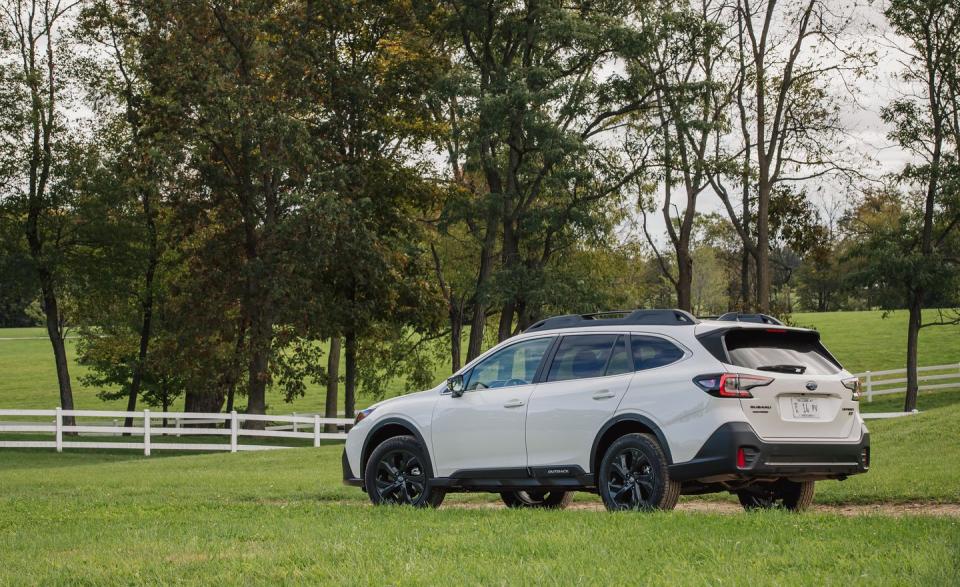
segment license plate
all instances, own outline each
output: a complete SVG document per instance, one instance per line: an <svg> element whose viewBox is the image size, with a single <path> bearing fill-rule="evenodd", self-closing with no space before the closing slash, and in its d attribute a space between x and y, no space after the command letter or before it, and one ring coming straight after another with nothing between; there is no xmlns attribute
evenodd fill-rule
<svg viewBox="0 0 960 587"><path fill-rule="evenodd" d="M799 419L818 419L820 416L820 406L818 401L814 398L800 397L802 398L791 398L793 414L794 418Z"/></svg>

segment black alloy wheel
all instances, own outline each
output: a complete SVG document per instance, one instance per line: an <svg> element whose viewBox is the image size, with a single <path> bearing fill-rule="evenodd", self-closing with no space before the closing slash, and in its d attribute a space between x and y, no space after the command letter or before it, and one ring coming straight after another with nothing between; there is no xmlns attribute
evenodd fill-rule
<svg viewBox="0 0 960 587"><path fill-rule="evenodd" d="M416 439L410 436L397 436L389 439L380 444L372 453L366 466L365 483L369 497L374 504L388 504L438 507L443 501L444 491L430 486L426 458Z"/></svg>
<svg viewBox="0 0 960 587"><path fill-rule="evenodd" d="M652 504L657 482L648 459L638 448L628 448L619 452L608 471L607 478L607 484L611 495L611 499L618 509L648 509Z"/></svg>
<svg viewBox="0 0 960 587"><path fill-rule="evenodd" d="M679 498L680 483L669 478L666 459L655 438L650 435L633 433L626 435L616 440L607 450L601 462L599 482L600 493L606 507L611 511L629 510L646 511L657 509L669 510L674 508Z"/></svg>

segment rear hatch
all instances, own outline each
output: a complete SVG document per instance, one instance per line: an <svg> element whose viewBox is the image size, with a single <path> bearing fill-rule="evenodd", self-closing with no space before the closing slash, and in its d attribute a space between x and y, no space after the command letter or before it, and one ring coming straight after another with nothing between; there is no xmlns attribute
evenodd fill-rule
<svg viewBox="0 0 960 587"><path fill-rule="evenodd" d="M762 439L800 439L845 438L849 436L856 420L857 403L853 398L853 391L844 385L844 380L850 377L820 342L818 333L814 331L779 328L735 328L724 332L722 340L727 356L726 362L737 367L736 372L772 379L768 384L750 388L753 397L739 400L746 418Z"/></svg>

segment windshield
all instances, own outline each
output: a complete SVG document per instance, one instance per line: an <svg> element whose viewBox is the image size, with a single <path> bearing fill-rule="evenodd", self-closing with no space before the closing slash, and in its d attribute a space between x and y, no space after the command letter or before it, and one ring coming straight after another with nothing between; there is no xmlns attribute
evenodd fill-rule
<svg viewBox="0 0 960 587"><path fill-rule="evenodd" d="M839 372L841 368L821 343L816 333L810 332L801 332L778 329L744 329L727 332L724 339L731 364L747 368L774 372L813 375L830 375Z"/></svg>

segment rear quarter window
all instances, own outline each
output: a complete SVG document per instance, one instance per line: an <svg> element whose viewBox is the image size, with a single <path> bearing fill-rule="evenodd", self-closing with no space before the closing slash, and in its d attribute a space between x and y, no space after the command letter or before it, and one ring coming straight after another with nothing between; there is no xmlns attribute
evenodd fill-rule
<svg viewBox="0 0 960 587"><path fill-rule="evenodd" d="M757 370L814 375L830 375L840 371L841 367L821 343L816 333L773 329L744 329L731 331L725 334L724 341L731 364Z"/></svg>
<svg viewBox="0 0 960 587"><path fill-rule="evenodd" d="M635 371L640 371L665 366L680 360L684 355L684 351L670 342L662 338L633 334L631 338L631 345L634 367Z"/></svg>

